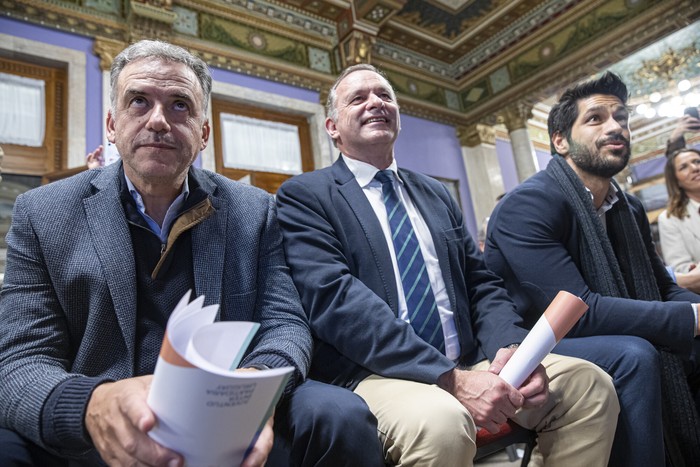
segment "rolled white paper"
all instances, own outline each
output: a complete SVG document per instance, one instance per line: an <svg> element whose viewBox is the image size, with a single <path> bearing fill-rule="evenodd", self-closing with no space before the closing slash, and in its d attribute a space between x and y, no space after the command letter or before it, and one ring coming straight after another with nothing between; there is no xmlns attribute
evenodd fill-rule
<svg viewBox="0 0 700 467"><path fill-rule="evenodd" d="M568 332L586 311L588 307L580 298L566 291L560 291L548 307L513 355L500 372L499 376L514 387L519 388L528 376L533 372L543 359Z"/></svg>

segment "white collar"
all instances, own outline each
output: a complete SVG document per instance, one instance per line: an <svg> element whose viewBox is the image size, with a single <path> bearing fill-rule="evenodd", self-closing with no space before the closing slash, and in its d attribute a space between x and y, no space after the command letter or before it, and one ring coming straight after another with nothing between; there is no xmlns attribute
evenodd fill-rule
<svg viewBox="0 0 700 467"><path fill-rule="evenodd" d="M349 169L355 177L360 187L364 188L374 181L374 177L379 170L374 166L368 163L351 158L341 153L341 156ZM402 183L397 173L398 169L395 158L386 170L391 170L395 175L396 180Z"/></svg>

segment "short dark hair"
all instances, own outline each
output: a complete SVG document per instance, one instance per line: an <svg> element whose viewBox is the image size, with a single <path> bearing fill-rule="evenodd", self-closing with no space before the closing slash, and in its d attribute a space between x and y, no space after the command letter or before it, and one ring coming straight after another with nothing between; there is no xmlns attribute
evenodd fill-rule
<svg viewBox="0 0 700 467"><path fill-rule="evenodd" d="M603 74L600 78L584 82L571 88L566 89L557 102L552 108L549 114L548 121L548 129L550 140L550 146L552 154L557 153L552 142L552 138L555 133L561 133L570 141L572 127L578 116L578 101L596 94L612 95L620 99L625 106L628 98L628 88L618 75L608 71Z"/></svg>

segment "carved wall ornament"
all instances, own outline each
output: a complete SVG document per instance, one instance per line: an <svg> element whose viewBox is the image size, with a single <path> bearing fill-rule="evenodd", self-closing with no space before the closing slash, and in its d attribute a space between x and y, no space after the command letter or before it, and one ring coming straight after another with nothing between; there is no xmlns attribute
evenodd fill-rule
<svg viewBox="0 0 700 467"><path fill-rule="evenodd" d="M109 71L114 58L128 45L124 42L103 38L97 38L94 43L93 48L94 53L100 58L100 69L103 71Z"/></svg>
<svg viewBox="0 0 700 467"><path fill-rule="evenodd" d="M129 35L130 41L133 42L143 39L157 39L169 41L173 34L173 26L177 18L177 13L172 10L172 4L170 0L130 0L129 7L128 22L130 26Z"/></svg>
<svg viewBox="0 0 700 467"><path fill-rule="evenodd" d="M527 128L527 121L533 117L532 111L533 105L523 102L519 102L504 108L500 115L500 119L505 125L509 132L515 131L515 130Z"/></svg>
<svg viewBox="0 0 700 467"><path fill-rule="evenodd" d="M463 126L457 126L456 129L457 136L462 147L475 147L484 144L495 145L495 131L493 127L481 124L473 124L475 125Z"/></svg>
<svg viewBox="0 0 700 467"><path fill-rule="evenodd" d="M372 53L372 49L375 42L375 38L359 31L355 30L350 33L343 41L341 48L341 58L343 62L343 68L360 63L371 63Z"/></svg>

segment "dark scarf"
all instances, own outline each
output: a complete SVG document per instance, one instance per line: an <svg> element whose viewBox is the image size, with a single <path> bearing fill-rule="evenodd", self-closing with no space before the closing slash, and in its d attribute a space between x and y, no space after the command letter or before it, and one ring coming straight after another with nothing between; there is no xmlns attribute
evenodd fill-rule
<svg viewBox="0 0 700 467"><path fill-rule="evenodd" d="M555 179L570 205L579 226L580 238L579 250L582 276L591 290L604 296L627 298L649 301L662 301L661 296L652 267L651 260L625 195L613 179L612 184L618 189L618 200L606 214L607 232L596 211L589 193L576 173L561 156L555 155L545 170ZM659 348L661 357L664 427L664 436L668 455L673 466L693 465L700 457L700 421L686 379L681 360L678 356Z"/></svg>

